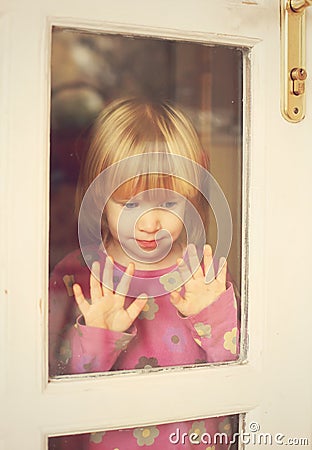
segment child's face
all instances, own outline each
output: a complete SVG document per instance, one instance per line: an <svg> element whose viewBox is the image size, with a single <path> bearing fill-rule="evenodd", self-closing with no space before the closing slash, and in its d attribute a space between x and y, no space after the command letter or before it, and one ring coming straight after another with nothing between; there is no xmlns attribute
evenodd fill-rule
<svg viewBox="0 0 312 450"><path fill-rule="evenodd" d="M173 244L179 237L183 229L183 219L185 207L185 199L180 195L174 192L161 189L149 196L149 191L142 192L129 199L115 199L111 197L107 203L105 210L109 228L112 238L123 250L131 259L149 263L160 261L170 253Z"/></svg>

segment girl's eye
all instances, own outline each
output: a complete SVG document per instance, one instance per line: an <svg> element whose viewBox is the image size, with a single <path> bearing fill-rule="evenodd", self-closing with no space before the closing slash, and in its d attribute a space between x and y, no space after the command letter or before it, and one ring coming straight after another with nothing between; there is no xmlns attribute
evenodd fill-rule
<svg viewBox="0 0 312 450"><path fill-rule="evenodd" d="M123 205L128 209L133 209L137 207L138 207L139 203L137 202L128 202Z"/></svg>
<svg viewBox="0 0 312 450"><path fill-rule="evenodd" d="M169 202L164 202L161 206L165 208L169 208L168 209L175 207L177 204L177 202L173 201L167 201Z"/></svg>

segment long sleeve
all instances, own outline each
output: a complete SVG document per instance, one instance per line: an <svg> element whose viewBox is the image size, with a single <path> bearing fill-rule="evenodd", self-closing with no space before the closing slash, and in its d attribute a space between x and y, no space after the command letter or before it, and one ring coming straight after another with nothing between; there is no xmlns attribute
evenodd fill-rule
<svg viewBox="0 0 312 450"><path fill-rule="evenodd" d="M206 353L207 362L212 362L229 361L237 359L238 349L238 328L237 305L232 284L228 282L226 291L222 294L214 302L199 313L182 320L186 320L194 340Z"/></svg>
<svg viewBox="0 0 312 450"><path fill-rule="evenodd" d="M73 275L62 271L61 267L56 267L50 279L49 290L49 370L50 376L56 376L70 373L69 366L69 362L72 355L71 341L72 335L72 328L78 314L78 309L75 303L71 286L74 280Z"/></svg>
<svg viewBox="0 0 312 450"><path fill-rule="evenodd" d="M73 335L71 339L72 347L72 356L70 360L71 373L102 372L111 370L115 363L121 352L127 349L128 345L136 335L136 328L132 327L128 332L117 332L95 327L91 327L80 324L83 320L80 315L72 331Z"/></svg>
<svg viewBox="0 0 312 450"><path fill-rule="evenodd" d="M112 369L121 352L125 350L130 342L136 336L136 330L134 326L127 333L120 333L94 327L85 326L74 298L72 288L73 282L78 282L81 286L86 297L89 297L89 281L90 273L80 256L78 251L68 256L56 266L50 278L49 295L49 354L50 376L70 374L107 371Z"/></svg>

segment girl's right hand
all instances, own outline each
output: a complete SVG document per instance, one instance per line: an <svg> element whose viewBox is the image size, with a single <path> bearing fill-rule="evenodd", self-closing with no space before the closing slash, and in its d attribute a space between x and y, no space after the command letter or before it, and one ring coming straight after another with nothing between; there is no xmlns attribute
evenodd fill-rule
<svg viewBox="0 0 312 450"><path fill-rule="evenodd" d="M79 284L73 284L73 290L75 299L87 326L102 328L119 332L125 332L133 323L143 309L148 299L146 295L142 294L132 302L126 310L124 307L125 299L129 288L132 276L134 272L134 264L130 262L116 289L116 292L113 291L113 259L107 256L103 272L102 283L100 281L100 266L99 262L93 262L90 278L90 286L91 302L86 300Z"/></svg>

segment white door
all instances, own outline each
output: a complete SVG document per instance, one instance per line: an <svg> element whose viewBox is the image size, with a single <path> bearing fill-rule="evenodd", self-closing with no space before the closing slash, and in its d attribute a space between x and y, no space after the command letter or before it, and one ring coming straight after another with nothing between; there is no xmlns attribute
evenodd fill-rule
<svg viewBox="0 0 312 450"><path fill-rule="evenodd" d="M0 91L1 143L0 167L1 203L1 291L0 347L2 362L0 377L1 424L0 447L6 450L46 450L48 436L70 434L187 420L227 414L245 414L246 428L251 441L257 430L273 436L272 448L277 448L289 438L302 439L300 448L312 448L311 376L311 297L309 286L311 242L311 186L310 177L312 161L309 142L312 123L312 98L311 79L307 78L307 111L305 120L295 125L285 121L280 114L280 26L278 0L158 1L92 0L88 2L44 0L2 1L0 18L1 48ZM243 290L248 304L247 339L247 361L192 369L133 374L49 380L47 365L47 326L49 161L50 51L52 26L157 37L242 47L249 51L245 61L244 150L248 164L244 169L244 197L243 214L248 216L248 230L242 229L246 240L243 262ZM312 11L307 11L307 71L312 74ZM150 403L146 404L139 394L142 388L150 393Z"/></svg>

